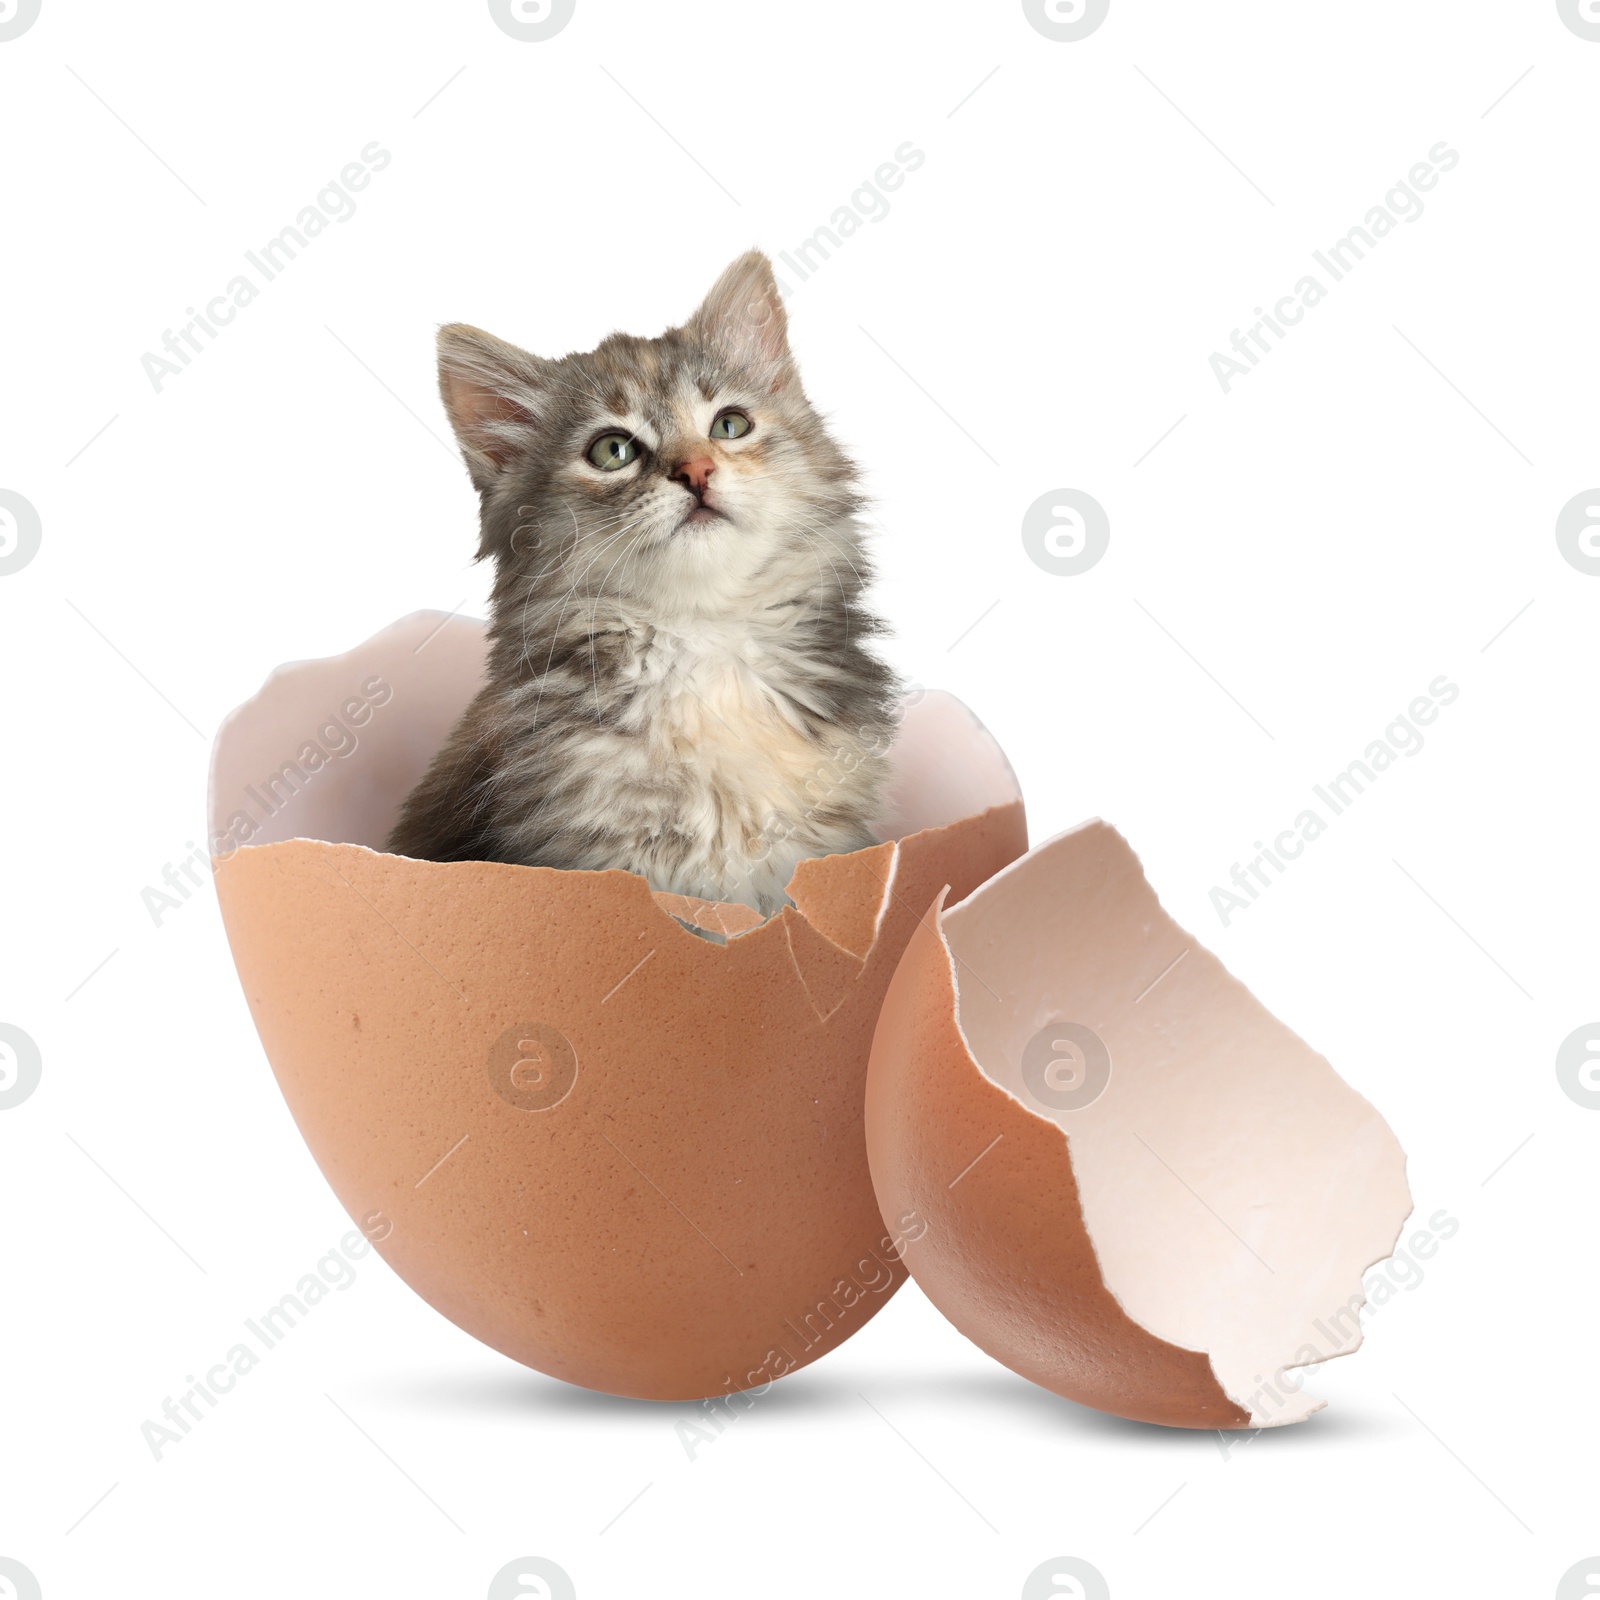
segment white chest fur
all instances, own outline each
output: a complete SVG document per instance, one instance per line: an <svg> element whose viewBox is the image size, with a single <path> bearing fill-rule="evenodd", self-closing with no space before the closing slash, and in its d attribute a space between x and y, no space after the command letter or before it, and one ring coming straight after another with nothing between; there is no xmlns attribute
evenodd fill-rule
<svg viewBox="0 0 1600 1600"><path fill-rule="evenodd" d="M859 847L865 841L860 823L840 820L868 779L854 730L830 728L820 741L802 708L815 707L814 675L807 676L779 615L771 626L754 628L748 619L643 629L632 634L620 674L627 706L613 727L597 735L595 803L614 809L620 783L628 789L634 836L626 842L629 855L654 886L714 898L735 898L772 909L797 862L806 856Z"/></svg>

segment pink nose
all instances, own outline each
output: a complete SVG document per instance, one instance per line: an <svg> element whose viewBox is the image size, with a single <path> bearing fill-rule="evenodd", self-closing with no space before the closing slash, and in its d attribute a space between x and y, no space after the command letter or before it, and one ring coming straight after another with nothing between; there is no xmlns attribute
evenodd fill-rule
<svg viewBox="0 0 1600 1600"><path fill-rule="evenodd" d="M703 456L682 463L673 475L674 479L687 487L698 497L703 497L710 477L715 469L715 464L711 458Z"/></svg>

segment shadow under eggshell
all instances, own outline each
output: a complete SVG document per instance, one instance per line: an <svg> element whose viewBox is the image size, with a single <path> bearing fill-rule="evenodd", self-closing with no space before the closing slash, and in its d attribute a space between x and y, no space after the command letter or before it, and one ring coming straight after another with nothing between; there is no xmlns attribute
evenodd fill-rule
<svg viewBox="0 0 1600 1600"><path fill-rule="evenodd" d="M393 1268L428 1302L475 1337L525 1364L583 1386L638 1398L687 1399L760 1385L823 1355L863 1324L904 1279L897 1249L916 1218L885 1228L869 1180L861 1112L872 1027L900 954L943 885L963 896L1026 848L1026 826L1013 775L990 735L952 698L931 693L908 708L896 748L891 838L868 850L801 864L790 886L794 906L755 926L746 910L655 894L634 874L408 860L378 851L398 808L482 678L482 625L421 613L342 657L284 667L219 733L213 764L211 823L219 902L246 997L288 1107L332 1188Z"/></svg>

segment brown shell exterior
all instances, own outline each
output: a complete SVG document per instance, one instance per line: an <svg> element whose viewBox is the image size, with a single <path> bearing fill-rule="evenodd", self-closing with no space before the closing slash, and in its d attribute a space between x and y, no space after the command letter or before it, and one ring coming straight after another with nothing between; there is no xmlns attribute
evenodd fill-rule
<svg viewBox="0 0 1600 1600"><path fill-rule="evenodd" d="M869 1070L866 1123L872 1177L885 1218L914 1214L927 1226L901 1249L913 1277L939 1310L974 1343L1011 1369L1069 1400L1136 1420L1179 1427L1227 1429L1249 1426L1249 1416L1223 1392L1204 1353L1183 1350L1153 1336L1127 1316L1106 1286L1086 1227L1065 1133L992 1083L975 1063L960 1030L951 954L938 925L946 896L941 895L912 937L882 1007Z"/></svg>
<svg viewBox="0 0 1600 1600"><path fill-rule="evenodd" d="M636 876L475 863L433 864L305 839L244 848L217 863L216 886L235 961L266 1053L297 1125L335 1193L397 1273L438 1310L489 1346L559 1379L625 1396L679 1401L755 1386L818 1358L866 1322L904 1278L870 1183L861 1111L874 1022L899 957L942 885L964 896L1027 848L1021 802L899 841L856 854L809 863L791 886L797 906L722 945L687 931ZM530 1024L560 1030L577 1055L572 1091L547 1110L519 1110L490 1083L491 1050Z"/></svg>

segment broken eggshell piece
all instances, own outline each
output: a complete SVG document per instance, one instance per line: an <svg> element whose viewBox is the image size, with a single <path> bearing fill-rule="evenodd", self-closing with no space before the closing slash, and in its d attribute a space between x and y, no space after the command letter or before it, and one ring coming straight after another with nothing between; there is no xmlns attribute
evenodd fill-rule
<svg viewBox="0 0 1600 1600"><path fill-rule="evenodd" d="M1391 1253L1411 1206L1402 1150L1380 1115L1163 911L1132 850L1114 829L1096 820L1039 846L947 911L944 897L914 934L882 1007L868 1076L867 1131L872 1175L885 1216L914 1211L928 1226L902 1253L915 1280L958 1329L1010 1368L1071 1400L1137 1420L1187 1427L1265 1427L1303 1420L1323 1404L1302 1393L1292 1369L1348 1353L1359 1345L1363 1273Z"/></svg>
<svg viewBox="0 0 1600 1600"><path fill-rule="evenodd" d="M1014 776L991 735L953 698L931 692L908 703L894 749L890 816L876 848L801 863L788 886L794 905L765 922L747 908L655 893L634 874L402 859L381 850L400 805L483 680L486 646L482 624L426 612L403 620L345 656L285 666L219 732L213 759L210 827L219 902L244 991L283 1096L319 1168L391 1266L430 1304L477 1338L530 1367L587 1387L640 1398L689 1399L757 1387L826 1353L866 1322L904 1278L897 1250L920 1226L914 1217L882 1223L868 1176L862 1115L867 1058L880 1001L911 932L945 883L964 895L1024 850L1027 832Z"/></svg>

